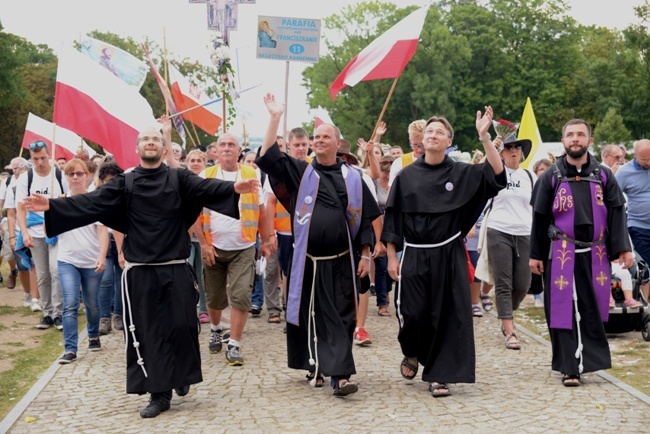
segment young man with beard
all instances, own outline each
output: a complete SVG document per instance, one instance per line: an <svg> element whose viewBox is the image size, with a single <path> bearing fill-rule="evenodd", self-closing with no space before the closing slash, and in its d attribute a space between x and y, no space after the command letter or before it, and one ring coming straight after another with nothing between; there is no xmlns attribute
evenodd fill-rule
<svg viewBox="0 0 650 434"><path fill-rule="evenodd" d="M196 313L197 293L194 274L188 262L191 245L188 230L195 222L204 206L235 218L239 216L237 205L240 195L260 187L256 179L241 180L236 183L201 179L188 170L172 168L161 163L166 151L164 138L156 128L141 131L136 140L141 163L130 173L118 175L92 193L48 200L46 196L35 194L23 200L28 211L45 211L45 225L49 237L98 221L124 234L123 243L118 243L126 261L123 278L124 324L127 349L127 393L151 394L150 404L139 413L144 418L155 417L169 408L173 388L180 397L187 394L191 385L202 381Z"/></svg>
<svg viewBox="0 0 650 434"><path fill-rule="evenodd" d="M611 358L603 324L608 319L610 286L610 261L617 260L625 268L629 268L633 262L629 240L626 231L625 200L610 169L599 164L587 151L593 142L590 125L582 119L574 119L565 124L562 131L562 141L566 154L540 176L536 184L531 201L533 208L533 221L530 246L530 270L536 274L542 274L545 282L544 306L552 344L552 369L562 373L564 386L571 387L580 386L580 374L611 368Z"/></svg>

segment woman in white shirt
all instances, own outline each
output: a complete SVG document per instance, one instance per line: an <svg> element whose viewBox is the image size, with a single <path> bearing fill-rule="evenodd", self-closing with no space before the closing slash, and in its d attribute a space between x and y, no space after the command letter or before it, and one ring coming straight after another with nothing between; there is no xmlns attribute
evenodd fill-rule
<svg viewBox="0 0 650 434"><path fill-rule="evenodd" d="M84 301L90 351L97 351L101 349L101 344L99 338L99 290L105 265L105 260L108 247L108 233L106 227L98 222L75 229L59 235L58 244L58 271L63 297L63 332L65 352L59 359L59 364L68 364L76 359L78 340L78 313L80 301L80 286ZM90 174L86 165L82 160L74 159L66 164L64 172L70 186L69 196L87 193L87 187Z"/></svg>
<svg viewBox="0 0 650 434"><path fill-rule="evenodd" d="M505 345L507 349L520 350L520 344L516 335L513 321L514 313L526 295L530 286L531 274L529 266L529 249L532 220L531 196L536 176L528 171L519 167L521 163L530 152L532 145L530 139L518 140L512 135L504 140L500 155L505 164L508 181L507 188L500 191L492 202L487 224L487 239L490 263L495 281L495 296L498 315L502 322L501 329L505 337Z"/></svg>

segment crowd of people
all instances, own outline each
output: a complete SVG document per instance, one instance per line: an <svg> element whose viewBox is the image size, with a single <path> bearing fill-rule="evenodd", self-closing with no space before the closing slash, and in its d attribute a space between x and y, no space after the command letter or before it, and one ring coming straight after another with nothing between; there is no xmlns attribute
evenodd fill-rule
<svg viewBox="0 0 650 434"><path fill-rule="evenodd" d="M264 305L269 325L286 325L288 367L302 371L313 386L323 388L327 376L335 397L358 392L352 346L373 344L365 322L373 295L379 317L396 317L402 357L398 372L407 380L415 380L422 365L421 377L435 398L451 395L450 383L475 383L474 318L496 306L507 350L520 350L514 317L527 293L535 294L535 306L544 306L553 345L552 369L562 373L564 386L580 386L580 374L612 366L603 325L615 303L611 298L610 279L613 274L624 282L625 308L634 309L644 305L630 290L628 269L634 261L633 246L640 258L650 263L650 140L637 141L630 163L624 150L612 144L603 148L601 165L588 151L593 141L589 124L577 118L566 123L561 134L566 155L540 160L530 170L520 167L531 151L531 141L490 135L493 112L491 106L476 115L476 130L483 149L458 161L449 155L455 132L448 119L438 116L412 122L407 131L411 152L382 143L387 124L380 123L370 140L359 139L356 156L336 126L322 123L311 135L300 127L277 135L284 108L270 93L264 99L270 118L262 146L256 152L243 148L235 134L225 133L204 149L185 150L171 140L171 121L163 116L160 127L141 131L136 143L141 165L124 171L113 161L81 153L71 160L53 159L44 141L30 144L29 159L14 158L9 166L13 174L1 183L0 198L8 218L3 223L3 257L12 268L6 284L12 289L21 280L25 306L44 313L37 327L62 329L65 350L58 363L69 364L78 358L78 310L82 300L87 320L89 351L101 350L100 336L123 329L126 347L127 393L150 394L149 403L139 414L151 418L169 409L173 391L181 397L202 380L199 336L200 324L210 325L205 342L211 354L224 353L229 366L245 365L243 336L249 316L260 316Z"/></svg>

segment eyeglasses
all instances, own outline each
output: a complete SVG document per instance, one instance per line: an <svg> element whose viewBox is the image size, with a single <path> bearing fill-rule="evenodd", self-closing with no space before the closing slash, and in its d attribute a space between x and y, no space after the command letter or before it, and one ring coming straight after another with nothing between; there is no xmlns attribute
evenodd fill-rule
<svg viewBox="0 0 650 434"><path fill-rule="evenodd" d="M514 149L518 150L522 149L522 145L520 144L516 144L514 145L504 145L504 150L514 150Z"/></svg>
<svg viewBox="0 0 650 434"><path fill-rule="evenodd" d="M79 172L66 172L66 176L71 178L76 177L80 178L85 175L86 175L86 173L82 171L77 171Z"/></svg>
<svg viewBox="0 0 650 434"><path fill-rule="evenodd" d="M20 163L19 166L20 169L25 168L30 169L34 166L30 163Z"/></svg>
<svg viewBox="0 0 650 434"><path fill-rule="evenodd" d="M162 141L163 140L159 137L155 136L150 137L148 136L143 136L138 139L138 143L144 142L147 141L151 141L157 143L161 143Z"/></svg>
<svg viewBox="0 0 650 434"><path fill-rule="evenodd" d="M30 150L35 151L39 151L43 148L47 146L45 142L41 141L34 141L36 142L32 142L29 146Z"/></svg>

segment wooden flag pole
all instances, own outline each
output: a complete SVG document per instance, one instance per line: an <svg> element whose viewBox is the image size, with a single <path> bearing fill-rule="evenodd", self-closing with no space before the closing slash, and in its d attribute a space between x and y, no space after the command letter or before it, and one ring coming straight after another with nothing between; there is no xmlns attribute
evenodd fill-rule
<svg viewBox="0 0 650 434"><path fill-rule="evenodd" d="M286 144L287 142L287 137L285 136L287 131L287 124L289 104L288 103L289 94L288 89L289 78L290 66L290 62L286 60L285 77L285 106L283 124L283 130L281 135L284 139L285 143L285 149L288 149Z"/></svg>
<svg viewBox="0 0 650 434"><path fill-rule="evenodd" d="M51 159L54 161L56 161L56 146L55 142L56 134L56 125L53 121L53 129L52 140Z"/></svg>
<svg viewBox="0 0 650 434"><path fill-rule="evenodd" d="M165 85L168 89L167 83L168 83L167 60L166 36L166 30L167 29L163 28L163 69ZM169 116L170 112L169 111L169 106L167 98L166 98L164 94L163 96L165 100L166 111L166 115Z"/></svg>
<svg viewBox="0 0 650 434"><path fill-rule="evenodd" d="M399 76L394 79L394 80L387 97L379 117L372 134L370 137L371 142L374 138L380 123L383 119L383 117L387 108L388 104L396 86Z"/></svg>
<svg viewBox="0 0 650 434"><path fill-rule="evenodd" d="M226 93L225 86L227 83L227 74L226 76L226 80L224 83L224 89L222 97L223 120L222 123L222 132L226 134L227 115L226 108L227 110L226 103Z"/></svg>

